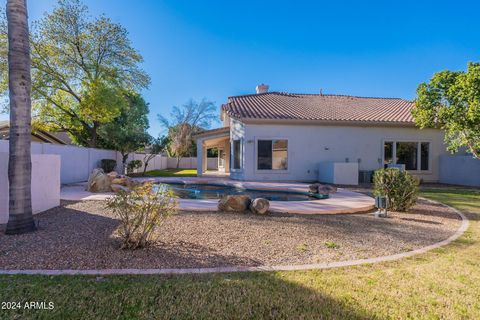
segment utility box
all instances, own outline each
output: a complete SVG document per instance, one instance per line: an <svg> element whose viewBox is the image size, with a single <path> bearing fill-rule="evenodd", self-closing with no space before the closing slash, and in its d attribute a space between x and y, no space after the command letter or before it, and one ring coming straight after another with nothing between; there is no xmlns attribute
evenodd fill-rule
<svg viewBox="0 0 480 320"><path fill-rule="evenodd" d="M358 185L359 177L359 168L357 162L335 162L328 161L319 163L319 173L318 180L325 183L347 185Z"/></svg>

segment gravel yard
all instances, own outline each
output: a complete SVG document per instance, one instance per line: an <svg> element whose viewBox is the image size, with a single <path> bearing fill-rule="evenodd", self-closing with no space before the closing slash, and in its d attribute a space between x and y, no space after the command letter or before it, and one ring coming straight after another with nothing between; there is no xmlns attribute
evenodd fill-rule
<svg viewBox="0 0 480 320"><path fill-rule="evenodd" d="M95 269L118 268L171 268L276 265L317 263L367 258L409 251L449 238L460 225L460 218L451 210L441 205L421 200L411 213L391 213L387 219L375 218L369 214L335 215L281 215L259 216L248 214L182 212L168 219L161 229L160 243L147 249L132 251L118 249L119 241L113 233L119 223L101 201L63 202L61 206L38 215L39 230L34 233L17 236L0 235L0 269Z"/></svg>

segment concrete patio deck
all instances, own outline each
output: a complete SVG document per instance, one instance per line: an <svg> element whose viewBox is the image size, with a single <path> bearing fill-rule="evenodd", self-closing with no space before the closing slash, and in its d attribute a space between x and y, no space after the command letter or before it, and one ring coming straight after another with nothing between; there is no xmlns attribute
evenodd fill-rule
<svg viewBox="0 0 480 320"><path fill-rule="evenodd" d="M337 192L333 194L327 199L304 201L270 201L270 211L278 213L305 214L342 214L361 213L370 211L374 209L374 199L363 194L351 191L340 187ZM212 184L229 186L249 189L283 191L292 192L308 192L308 184L304 183L274 182L237 181L224 178L208 177L187 177L183 178L169 177L160 178L135 178L139 180L153 180L157 182L170 182L192 184ZM92 193L85 191L85 184L79 184L63 186L61 190L61 200L68 200L79 201L88 200L104 200L113 195L113 193ZM218 200L214 199L197 200L183 199L179 199L179 206L181 210L198 211L218 211L217 206Z"/></svg>

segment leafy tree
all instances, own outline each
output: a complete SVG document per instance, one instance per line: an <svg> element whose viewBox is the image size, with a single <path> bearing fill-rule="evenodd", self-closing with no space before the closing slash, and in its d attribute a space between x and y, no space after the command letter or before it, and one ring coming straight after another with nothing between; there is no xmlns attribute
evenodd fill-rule
<svg viewBox="0 0 480 320"><path fill-rule="evenodd" d="M70 133L73 140L79 144L93 147L97 146L99 128L117 117L128 103L125 99L125 92L136 91L148 87L150 78L139 66L143 59L139 53L132 47L126 29L104 16L90 18L87 7L78 0L59 0L57 7L38 22L34 23L30 42L32 54L32 91L35 116L39 127L51 131L61 130Z"/></svg>
<svg viewBox="0 0 480 320"><path fill-rule="evenodd" d="M31 87L30 64L29 32L26 0L7 0L8 35L8 77L10 109L9 157L8 166L9 194L9 217L6 229L6 234L19 234L34 231L35 227L32 211L31 190L31 152L30 148L31 142Z"/></svg>
<svg viewBox="0 0 480 320"><path fill-rule="evenodd" d="M146 146L149 142L151 138L147 131L149 127L148 115L149 111L148 105L140 95L131 93L126 96L128 103L128 107L122 109L120 115L110 122L99 128L99 145L102 147L119 151L122 155L122 161L124 169L129 153L136 151Z"/></svg>
<svg viewBox="0 0 480 320"><path fill-rule="evenodd" d="M211 123L217 119L217 109L214 103L204 98L199 103L191 99L181 107L174 106L170 115L170 119L158 114L158 119L164 127L168 129L168 136L169 142L168 146L169 156L177 157L177 162L176 166L178 169L181 158L191 154L192 149L196 151L196 147L193 138L194 135L199 133L210 127Z"/></svg>
<svg viewBox="0 0 480 320"><path fill-rule="evenodd" d="M461 147L466 147L468 151L472 153L475 158L480 159L480 63L469 63L466 72L453 72L448 70L435 73L429 83L421 83L417 89L417 96L413 113L416 122L421 128L430 127L437 127L445 130L445 141L449 150L455 152Z"/></svg>

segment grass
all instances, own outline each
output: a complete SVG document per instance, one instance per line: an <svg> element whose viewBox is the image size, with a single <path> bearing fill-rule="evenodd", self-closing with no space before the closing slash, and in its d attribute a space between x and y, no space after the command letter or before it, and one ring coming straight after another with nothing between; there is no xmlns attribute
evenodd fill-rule
<svg viewBox="0 0 480 320"><path fill-rule="evenodd" d="M330 249L335 249L339 248L339 245L332 241L326 241L325 244L326 247Z"/></svg>
<svg viewBox="0 0 480 320"><path fill-rule="evenodd" d="M166 169L162 170L156 170L148 171L146 172L146 176L159 177L196 177L197 175L197 170L195 169Z"/></svg>
<svg viewBox="0 0 480 320"><path fill-rule="evenodd" d="M52 301L56 305L53 310L20 310L12 311L0 310L0 318L37 319L130 319L143 318L170 319L195 318L262 319L266 318L339 319L480 319L480 311L480 192L475 190L449 189L429 189L422 192L423 196L449 204L465 212L471 220L470 228L460 239L445 247L414 257L386 263L336 269L303 271L171 276L111 276L105 277L83 276L0 276L0 301Z"/></svg>

